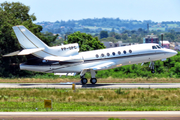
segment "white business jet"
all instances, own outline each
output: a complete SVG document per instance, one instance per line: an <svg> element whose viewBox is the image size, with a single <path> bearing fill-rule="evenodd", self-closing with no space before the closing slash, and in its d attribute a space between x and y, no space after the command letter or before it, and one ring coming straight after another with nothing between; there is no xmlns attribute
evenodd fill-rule
<svg viewBox="0 0 180 120"><path fill-rule="evenodd" d="M95 71L109 69L119 67L126 65L133 64L148 62L151 62L152 73L154 73L154 66L153 68L154 62L152 61L160 60L164 60L168 58L177 54L177 52L173 50L167 49L161 47L157 44L141 44L128 46L111 48L84 52L79 52L79 47L77 43L64 45L53 47L48 46L22 25L12 27L14 31L23 50L20 50L3 56L5 57L17 55L27 55L31 54L36 57L34 59L30 59L25 63L20 64L20 69L23 70L35 71L48 73L52 73L60 75L75 75L76 73L80 73L81 81L82 84L85 84L89 81L84 77L86 72L91 72L91 77L90 81L93 85L98 81L95 77L96 74Z"/></svg>

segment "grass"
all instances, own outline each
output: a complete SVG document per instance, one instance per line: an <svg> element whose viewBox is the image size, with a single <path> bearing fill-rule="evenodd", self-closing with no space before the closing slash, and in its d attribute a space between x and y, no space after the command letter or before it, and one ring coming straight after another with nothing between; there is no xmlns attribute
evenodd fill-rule
<svg viewBox="0 0 180 120"><path fill-rule="evenodd" d="M168 24L167 23L168 27L179 27L179 25L177 24Z"/></svg>
<svg viewBox="0 0 180 120"><path fill-rule="evenodd" d="M102 30L110 30L108 31L112 30L112 28L108 28L100 27L86 26L84 26L84 28L88 28L94 30L99 29L97 28L102 28ZM115 30L116 30L116 29L115 28Z"/></svg>
<svg viewBox="0 0 180 120"><path fill-rule="evenodd" d="M180 78L155 78L157 77L153 78L125 78L119 79L121 78L114 78L111 77L107 78L97 78L98 80L97 84L98 83L180 83ZM65 78L67 77L60 78L56 76L53 78L54 77L47 78L49 77L45 78L37 78L39 77L35 78L0 78L0 83L52 83L69 82L79 82L80 80L80 78L76 77L69 77ZM86 77L89 79L90 79L90 77Z"/></svg>
<svg viewBox="0 0 180 120"><path fill-rule="evenodd" d="M0 89L0 111L36 111L37 107L39 109L37 111L47 111L44 108L44 99L51 99L53 102L53 111L180 111L180 88L172 89L145 89L139 88L137 89L120 89L116 90L112 89L77 89L75 93L69 89Z"/></svg>
<svg viewBox="0 0 180 120"><path fill-rule="evenodd" d="M153 28L149 28L150 32L152 30L156 30L154 31L159 30L165 31L165 28L159 27L155 27Z"/></svg>

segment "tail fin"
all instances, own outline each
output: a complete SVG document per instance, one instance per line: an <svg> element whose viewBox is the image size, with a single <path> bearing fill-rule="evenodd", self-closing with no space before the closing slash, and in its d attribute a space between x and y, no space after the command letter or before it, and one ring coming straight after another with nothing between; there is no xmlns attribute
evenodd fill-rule
<svg viewBox="0 0 180 120"><path fill-rule="evenodd" d="M25 27L21 25L17 26L14 26L13 29L16 35L21 46L22 47L25 49L40 48L47 48L48 46L37 37Z"/></svg>

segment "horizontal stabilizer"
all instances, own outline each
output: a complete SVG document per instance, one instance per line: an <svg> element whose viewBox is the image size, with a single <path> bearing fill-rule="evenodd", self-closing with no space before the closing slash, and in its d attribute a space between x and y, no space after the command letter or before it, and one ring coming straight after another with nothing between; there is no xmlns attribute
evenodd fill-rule
<svg viewBox="0 0 180 120"><path fill-rule="evenodd" d="M43 58L46 60L53 61L60 61L73 62L83 62L82 58L79 56L75 56L63 57L59 57L49 56L51 57L47 57Z"/></svg>
<svg viewBox="0 0 180 120"><path fill-rule="evenodd" d="M5 57L13 56L20 55L27 55L40 51L44 50L44 48L37 48L33 49L25 49L14 52L13 52L2 56Z"/></svg>

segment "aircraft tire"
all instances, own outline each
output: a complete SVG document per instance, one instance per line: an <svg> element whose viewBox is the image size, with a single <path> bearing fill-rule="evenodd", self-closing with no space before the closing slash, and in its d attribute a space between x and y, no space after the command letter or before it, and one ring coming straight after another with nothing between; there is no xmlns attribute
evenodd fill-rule
<svg viewBox="0 0 180 120"><path fill-rule="evenodd" d="M82 85L87 84L88 80L86 78L82 78L81 81L81 83L84 84Z"/></svg>
<svg viewBox="0 0 180 120"><path fill-rule="evenodd" d="M96 78L91 78L90 81L92 84L96 84L97 80Z"/></svg>
<svg viewBox="0 0 180 120"><path fill-rule="evenodd" d="M155 73L155 71L153 70L151 70L151 73Z"/></svg>

